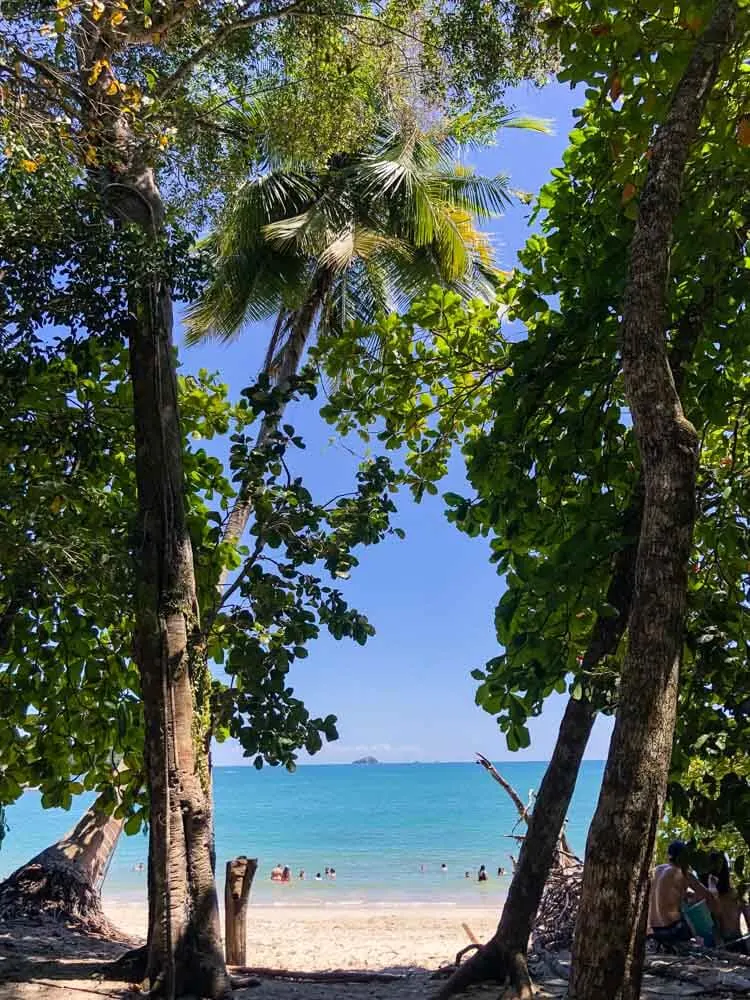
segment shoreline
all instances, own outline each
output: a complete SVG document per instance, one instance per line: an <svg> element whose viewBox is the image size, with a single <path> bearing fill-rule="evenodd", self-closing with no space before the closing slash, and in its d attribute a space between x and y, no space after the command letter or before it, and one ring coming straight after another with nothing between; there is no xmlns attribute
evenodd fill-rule
<svg viewBox="0 0 750 1000"><path fill-rule="evenodd" d="M346 905L253 904L252 899L248 909L247 955L249 965L298 971L373 970L435 969L455 958L456 953L471 942L462 924L466 924L479 940L487 940L495 931L500 913L500 907L417 902L400 905L387 902ZM124 932L142 939L145 935L147 915L146 902L104 899L104 910L107 917Z"/></svg>

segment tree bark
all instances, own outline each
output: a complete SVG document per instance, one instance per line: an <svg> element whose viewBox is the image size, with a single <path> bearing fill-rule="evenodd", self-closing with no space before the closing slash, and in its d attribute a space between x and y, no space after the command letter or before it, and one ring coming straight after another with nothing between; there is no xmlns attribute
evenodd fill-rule
<svg viewBox="0 0 750 1000"><path fill-rule="evenodd" d="M87 931L108 932L111 928L102 911L100 889L124 822L103 812L98 798L64 837L41 852L7 878L0 886L0 913L4 919L19 916L37 916L42 912Z"/></svg>
<svg viewBox="0 0 750 1000"><path fill-rule="evenodd" d="M233 966L247 966L246 948L247 944L247 910L250 889L258 866L258 859L249 859L244 855L227 862L226 868L225 893L225 947L227 964Z"/></svg>
<svg viewBox="0 0 750 1000"><path fill-rule="evenodd" d="M146 759L150 797L149 921L147 977L152 994L171 998L188 993L216 999L231 994L221 943L218 906L212 863L212 837L208 766L204 730L209 724L205 673L191 544L186 524L184 479L173 338L173 304L169 284L155 270L131 290L130 364L133 393L139 521L136 566L136 620L135 657L140 670L146 734ZM131 172L127 185L119 179L111 194L114 211L155 238L160 234L163 212L160 195L150 167Z"/></svg>
<svg viewBox="0 0 750 1000"><path fill-rule="evenodd" d="M737 0L718 0L708 27L697 43L663 125L657 130L630 254L622 317L623 370L626 390L641 456L645 495L627 652L621 674L619 706L598 806L588 837L582 898L574 943L570 995L578 1000L637 1000L640 994L650 869L656 832L662 814L674 727L679 666L683 640L688 568L694 523L698 436L684 416L669 364L666 340L666 288L673 224L679 207L681 178L721 61L734 32Z"/></svg>

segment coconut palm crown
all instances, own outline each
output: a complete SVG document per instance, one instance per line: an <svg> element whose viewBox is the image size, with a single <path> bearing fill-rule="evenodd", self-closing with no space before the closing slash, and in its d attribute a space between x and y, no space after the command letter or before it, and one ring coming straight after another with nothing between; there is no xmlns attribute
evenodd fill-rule
<svg viewBox="0 0 750 1000"><path fill-rule="evenodd" d="M475 228L474 220L485 221L499 214L510 198L507 177L483 178L457 163L458 145L449 125L424 131L411 123L385 127L364 152L332 157L323 169L289 168L276 162L266 173L245 183L225 213L220 226L205 242L216 264L214 275L201 300L190 310L186 321L189 341L210 337L229 340L238 335L246 323L277 316L264 370L280 379L297 370L305 345L316 327L323 333L337 332L351 319L371 320L377 311L403 308L433 284L441 283L468 297L490 295L495 274L489 238Z"/></svg>

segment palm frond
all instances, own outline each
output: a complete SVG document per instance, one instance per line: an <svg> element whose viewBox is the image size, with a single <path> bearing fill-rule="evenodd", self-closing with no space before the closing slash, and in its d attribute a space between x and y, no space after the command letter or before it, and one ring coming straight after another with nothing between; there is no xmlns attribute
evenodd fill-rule
<svg viewBox="0 0 750 1000"><path fill-rule="evenodd" d="M492 178L478 176L466 168L431 176L428 181L429 188L433 197L482 220L486 220L497 217L511 202L511 197L508 176L498 175Z"/></svg>

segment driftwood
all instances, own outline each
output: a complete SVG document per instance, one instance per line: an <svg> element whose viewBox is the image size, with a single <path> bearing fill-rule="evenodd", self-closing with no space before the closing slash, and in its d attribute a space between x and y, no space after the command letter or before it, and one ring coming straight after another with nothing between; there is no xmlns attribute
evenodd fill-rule
<svg viewBox="0 0 750 1000"><path fill-rule="evenodd" d="M379 972L336 970L324 972L312 972L255 967L238 966L230 969L232 976L232 985L236 988L244 987L245 983L240 981L247 978L278 979L305 982L336 983L362 983L379 982L384 983L401 982L409 978L406 974Z"/></svg>
<svg viewBox="0 0 750 1000"><path fill-rule="evenodd" d="M564 867L557 866L550 871L532 930L532 951L537 952L551 952L571 949L582 888L583 868L581 863Z"/></svg>
<svg viewBox="0 0 750 1000"><path fill-rule="evenodd" d="M501 785L513 802L519 814L520 821L528 822L529 810L513 787L497 770L489 759L476 751L477 763L485 769L495 781ZM559 854L579 862L571 848L564 830L560 833Z"/></svg>

